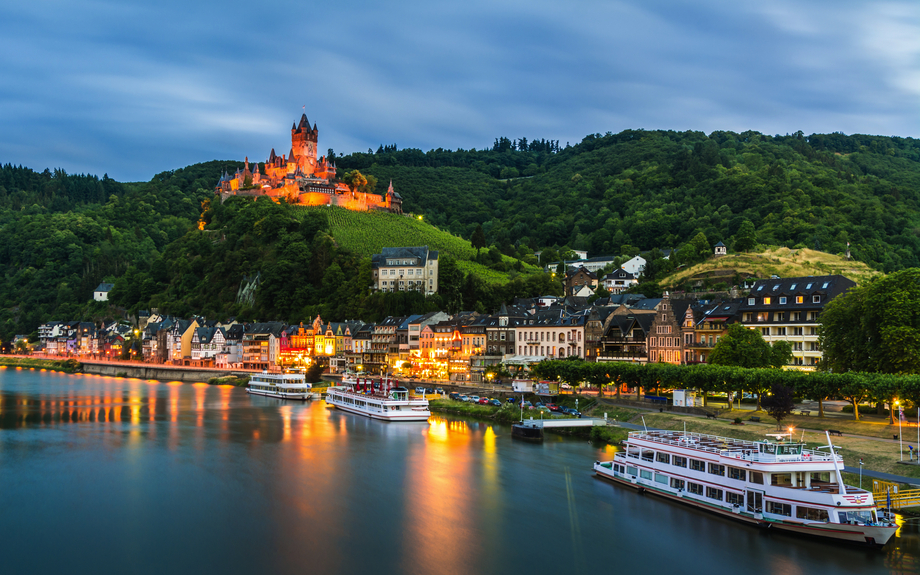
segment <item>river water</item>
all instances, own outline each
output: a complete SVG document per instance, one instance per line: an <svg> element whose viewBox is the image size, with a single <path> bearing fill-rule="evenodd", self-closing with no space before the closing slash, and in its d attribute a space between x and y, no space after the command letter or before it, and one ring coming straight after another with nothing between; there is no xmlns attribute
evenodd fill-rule
<svg viewBox="0 0 920 575"><path fill-rule="evenodd" d="M592 476L591 463L612 453L581 440L549 436L542 445L512 441L509 427L452 417L433 416L427 424L386 424L339 412L318 401L301 404L250 396L238 388L1 369L0 386L0 573L439 573L700 573L852 574L920 572L920 520L904 522L897 537L883 551L856 549L765 532L609 484Z"/></svg>

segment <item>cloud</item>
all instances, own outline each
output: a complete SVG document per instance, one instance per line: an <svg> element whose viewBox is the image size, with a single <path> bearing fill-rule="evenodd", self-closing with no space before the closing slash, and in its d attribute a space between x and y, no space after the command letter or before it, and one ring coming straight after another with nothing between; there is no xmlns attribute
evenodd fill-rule
<svg viewBox="0 0 920 575"><path fill-rule="evenodd" d="M218 3L64 2L38 0L0 8L0 162L108 174L122 180L144 180L161 171L215 158L263 158L273 146L279 153L289 146L287 129L305 104L309 118L320 126L320 146L345 153L392 142L402 147L484 148L499 136L555 139L576 143L586 134L635 128L758 131L769 133L842 131L920 136L917 102L920 91L920 6L906 2L870 3L847 1L746 3L706 0L691 4L664 0L560 2L483 0L445 4L413 0L384 4L351 0L319 4L282 0L268 5L242 0Z"/></svg>

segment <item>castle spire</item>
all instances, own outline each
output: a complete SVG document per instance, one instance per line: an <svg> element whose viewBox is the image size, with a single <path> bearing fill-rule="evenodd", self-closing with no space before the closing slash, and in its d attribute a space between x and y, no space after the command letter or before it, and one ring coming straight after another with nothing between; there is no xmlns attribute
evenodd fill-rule
<svg viewBox="0 0 920 575"><path fill-rule="evenodd" d="M310 124L305 113L303 113L299 124L298 128L302 128L306 127L309 131L310 127Z"/></svg>

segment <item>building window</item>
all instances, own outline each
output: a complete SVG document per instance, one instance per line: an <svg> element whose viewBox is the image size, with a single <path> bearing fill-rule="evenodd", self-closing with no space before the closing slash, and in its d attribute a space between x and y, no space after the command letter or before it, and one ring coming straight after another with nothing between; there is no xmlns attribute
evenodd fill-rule
<svg viewBox="0 0 920 575"><path fill-rule="evenodd" d="M763 300L763 304L766 305L770 305L772 300L772 298L770 297L764 297Z"/></svg>
<svg viewBox="0 0 920 575"><path fill-rule="evenodd" d="M787 298L785 297L780 297L779 299L779 303L784 306L787 302Z"/></svg>
<svg viewBox="0 0 920 575"><path fill-rule="evenodd" d="M813 303L820 303L821 299L821 296L817 295L814 295L812 299Z"/></svg>

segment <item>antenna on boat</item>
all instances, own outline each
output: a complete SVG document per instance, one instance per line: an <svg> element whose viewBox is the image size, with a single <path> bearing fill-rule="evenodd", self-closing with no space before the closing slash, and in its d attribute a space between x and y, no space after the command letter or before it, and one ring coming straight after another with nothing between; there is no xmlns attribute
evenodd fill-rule
<svg viewBox="0 0 920 575"><path fill-rule="evenodd" d="M846 490L839 467L837 463L835 450L829 435L829 431L826 430L826 436L828 441L828 445L831 458L834 466L839 488L840 495L847 496Z"/></svg>
<svg viewBox="0 0 920 575"><path fill-rule="evenodd" d="M643 424L644 430L645 428L645 433L648 433L648 431L646 423L643 414L642 418Z"/></svg>

